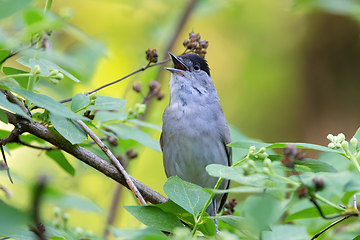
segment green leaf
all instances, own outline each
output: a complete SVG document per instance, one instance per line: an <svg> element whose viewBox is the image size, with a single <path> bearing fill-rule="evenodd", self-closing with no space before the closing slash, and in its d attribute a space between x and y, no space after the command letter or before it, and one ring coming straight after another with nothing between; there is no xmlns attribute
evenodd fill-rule
<svg viewBox="0 0 360 240"><path fill-rule="evenodd" d="M152 228L136 229L120 229L109 226L109 229L113 234L116 238L123 238L127 240L134 240L143 239L164 240L168 239L166 235L159 230L157 229Z"/></svg>
<svg viewBox="0 0 360 240"><path fill-rule="evenodd" d="M358 235L352 240L360 240L360 235Z"/></svg>
<svg viewBox="0 0 360 240"><path fill-rule="evenodd" d="M0 19L3 19L16 13L17 12L22 10L28 7L28 5L33 1L31 0L3 0L1 1L0 2Z"/></svg>
<svg viewBox="0 0 360 240"><path fill-rule="evenodd" d="M4 110L0 109L0 121L5 122L3 123L8 124L8 119L6 113L5 114Z"/></svg>
<svg viewBox="0 0 360 240"><path fill-rule="evenodd" d="M8 237L12 239L19 240L37 240L39 239L35 233L27 229L28 227L12 227L5 229L0 232L0 237Z"/></svg>
<svg viewBox="0 0 360 240"><path fill-rule="evenodd" d="M8 101L2 93L0 93L0 106L1 106L29 120L30 121L32 120L19 106L15 104Z"/></svg>
<svg viewBox="0 0 360 240"><path fill-rule="evenodd" d="M345 192L341 199L341 201L346 207L349 203L350 198L353 198L354 194L355 194L359 191L349 191Z"/></svg>
<svg viewBox="0 0 360 240"><path fill-rule="evenodd" d="M0 201L0 210L1 214L0 221L0 235L6 231L7 229L16 227L21 226L26 226L30 221L30 219L28 215L21 211L7 204L2 201Z"/></svg>
<svg viewBox="0 0 360 240"><path fill-rule="evenodd" d="M19 58L16 60L16 61L22 65L27 67L30 68L31 68L31 63L30 65L29 58L24 56L23 56Z"/></svg>
<svg viewBox="0 0 360 240"><path fill-rule="evenodd" d="M30 8L30 9L25 10L22 15L24 23L27 25L31 25L38 22L42 21L44 19L44 15L43 12L37 9Z"/></svg>
<svg viewBox="0 0 360 240"><path fill-rule="evenodd" d="M173 232L175 228L180 227L184 227L182 223L180 221L175 215L171 213L165 212L159 208L158 208L154 206L149 205L145 206L123 206L125 209L137 219L144 224L150 227L164 231L171 232Z"/></svg>
<svg viewBox="0 0 360 240"><path fill-rule="evenodd" d="M88 107L88 109L99 110L120 110L124 108L126 104L127 100L111 97L106 96L98 95L95 101L95 105L92 105Z"/></svg>
<svg viewBox="0 0 360 240"><path fill-rule="evenodd" d="M260 232L265 230L269 230L269 226L276 222L282 215L286 209L284 208L285 204L281 201L273 196L272 194L267 194L265 193L260 196L251 196L246 199L244 207L245 212L245 216L247 216L250 220L250 222L256 223L256 227L257 226Z"/></svg>
<svg viewBox="0 0 360 240"><path fill-rule="evenodd" d="M19 69L9 67L5 67L4 65L3 70L4 74L9 75L17 74L21 74L30 73ZM27 88L29 77L14 77L14 78L18 83L21 87L26 88Z"/></svg>
<svg viewBox="0 0 360 240"><path fill-rule="evenodd" d="M60 150L54 150L50 151L46 151L46 155L50 157L52 159L63 169L72 176L76 175L75 174L75 170L73 167L67 160L63 154Z"/></svg>
<svg viewBox="0 0 360 240"><path fill-rule="evenodd" d="M262 186L263 180L268 178L266 175L262 174L253 174L246 176L243 175L243 170L241 166L230 167L218 164L211 164L206 167L207 172L212 176L215 177L221 177L223 178L232 180L245 185L256 186Z"/></svg>
<svg viewBox="0 0 360 240"><path fill-rule="evenodd" d="M146 127L157 130L162 131L162 125L147 123L149 122L145 122L138 119L130 119L126 121L129 122L139 126Z"/></svg>
<svg viewBox="0 0 360 240"><path fill-rule="evenodd" d="M300 219L305 219L312 218L321 217L321 216L318 209L314 206L297 212L290 215L284 220L285 223L288 222ZM331 214L340 213L340 211L339 210L327 205L321 205L320 207L322 211L325 216L329 216Z"/></svg>
<svg viewBox="0 0 360 240"><path fill-rule="evenodd" d="M307 232L307 230L305 226L284 225L278 225L280 226L276 226L272 227L272 231L270 233L269 231L263 232L263 240L290 240L288 239L295 240L300 240L309 239L311 238Z"/></svg>
<svg viewBox="0 0 360 240"><path fill-rule="evenodd" d="M8 50L4 49L0 49L0 70L3 63L1 62L6 59L10 54L10 52Z"/></svg>
<svg viewBox="0 0 360 240"><path fill-rule="evenodd" d="M323 161L307 158L306 159L300 160L295 162L295 170L299 172L315 172L313 173L322 172L338 172L333 166ZM278 162L285 156L282 155L270 155L267 157L273 161L273 167L276 168L284 170L292 171L292 169L285 167L282 163ZM261 162L257 162L258 165Z"/></svg>
<svg viewBox="0 0 360 240"><path fill-rule="evenodd" d="M219 220L220 220L234 228L239 230L245 233L250 233L256 235L258 234L258 231L256 227L255 228L256 224L251 223L251 219L243 217L231 215L223 215L221 216L212 217Z"/></svg>
<svg viewBox="0 0 360 240"><path fill-rule="evenodd" d="M52 194L44 193L44 200L49 203L51 203L57 206L67 208L73 208L73 209L86 211L88 212L103 213L103 209L95 203L89 200L79 196L71 195L64 195Z"/></svg>
<svg viewBox="0 0 360 240"><path fill-rule="evenodd" d="M153 205L155 206L163 210L163 211L171 213L177 216L181 221L185 223L189 226L193 228L195 225L195 223L193 215L175 203L171 200L168 201L164 203L160 204ZM202 222L199 226L198 230L207 236L214 236L216 232L215 224L214 223L212 219L208 218L203 218ZM206 213L204 213L205 217L210 215Z"/></svg>
<svg viewBox="0 0 360 240"><path fill-rule="evenodd" d="M246 193L257 194L266 192L267 193L277 193L281 192L285 193L286 192L291 192L296 190L293 188L279 188L265 187L267 186L262 187L242 186L239 187L233 187L229 189L215 189L217 190L211 189L205 189L205 191L211 193L213 192L217 194L222 194L227 192L230 193Z"/></svg>
<svg viewBox="0 0 360 240"><path fill-rule="evenodd" d="M170 199L190 213L194 216L198 215L204 207L205 204L210 196L210 194L205 192L200 186L184 181L176 176L168 178L163 188L165 192Z"/></svg>
<svg viewBox="0 0 360 240"><path fill-rule="evenodd" d="M50 116L50 120L55 129L66 139L72 144L76 144L81 143L87 139L87 135L81 127L76 123L72 120L56 114L51 113Z"/></svg>
<svg viewBox="0 0 360 240"><path fill-rule="evenodd" d="M298 147L298 148L311 149L327 152L333 152L340 153L339 151L326 147L319 145L307 143L266 143L258 142L250 140L239 140L241 141L236 141L229 144L229 146L237 148L247 148L247 149L252 146L256 146L256 149L261 149L259 148L264 147L268 149L277 148L284 148L288 145L292 145Z"/></svg>
<svg viewBox="0 0 360 240"><path fill-rule="evenodd" d="M75 112L83 108L84 107L89 105L90 99L88 95L85 95L81 93L77 93L72 99L71 104L71 109L74 113Z"/></svg>
<svg viewBox="0 0 360 240"><path fill-rule="evenodd" d="M58 115L62 116L66 118L75 119L79 119L87 121L89 121L89 119L85 117L81 116L78 115L74 113L65 106L56 101L52 98L46 95L36 93L9 83L5 83L4 85L10 88L10 90L22 96L32 102L39 107L42 108L46 109L51 112Z"/></svg>
<svg viewBox="0 0 360 240"><path fill-rule="evenodd" d="M71 74L54 63L46 59L41 58L40 61L44 64L50 69L52 70L55 69L62 73L68 77L72 80L76 82L80 82L80 80L76 78L76 77Z"/></svg>
<svg viewBox="0 0 360 240"><path fill-rule="evenodd" d="M116 123L126 120L128 116L128 113L126 112L121 111L121 112L100 111L99 111L95 113L95 119L100 122L103 123L111 121L117 122Z"/></svg>
<svg viewBox="0 0 360 240"><path fill-rule="evenodd" d="M159 141L153 139L151 136L144 132L136 128L121 124L117 124L115 125L103 125L104 127L109 129L113 131L120 138L125 140L130 139L134 140L158 152L161 152Z"/></svg>

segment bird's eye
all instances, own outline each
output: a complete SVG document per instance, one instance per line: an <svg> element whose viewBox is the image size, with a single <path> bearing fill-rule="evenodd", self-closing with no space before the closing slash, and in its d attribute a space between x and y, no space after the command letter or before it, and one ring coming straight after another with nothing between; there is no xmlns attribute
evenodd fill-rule
<svg viewBox="0 0 360 240"><path fill-rule="evenodd" d="M200 66L198 64L194 64L193 66L194 70L199 71L200 70Z"/></svg>

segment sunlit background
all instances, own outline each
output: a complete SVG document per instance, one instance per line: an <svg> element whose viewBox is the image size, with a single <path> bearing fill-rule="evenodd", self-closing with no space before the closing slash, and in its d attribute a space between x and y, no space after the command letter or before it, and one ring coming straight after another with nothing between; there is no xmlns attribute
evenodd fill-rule
<svg viewBox="0 0 360 240"><path fill-rule="evenodd" d="M319 1L264 0L248 1L243 0L205 1L199 0L192 11L170 51L178 55L184 51L182 44L192 30L210 42L206 58L211 68L212 78L217 89L227 121L249 137L269 142L308 142L327 145L326 134L343 132L347 136L352 136L360 124L359 106L360 66L359 23L356 14L355 1ZM73 14L69 21L74 27L82 30L84 34L57 31L53 33L52 52L43 55L61 52L76 56L79 62L68 62L64 56L62 66L79 78L81 83L76 84L69 80L63 81L56 87L46 83L41 83L41 89L57 100L68 98L79 92L86 92L119 78L147 64L144 52L149 48L157 48L160 61L167 57L166 50L190 1L140 0L125 1L105 0L54 0L52 10L58 15ZM25 149L14 151L7 161L13 173L14 184L10 184L5 174L1 174L1 183L13 191L13 196L8 202L29 208L30 193L27 186L34 183L38 174L48 174L61 191L86 197L104 209L94 212L74 210L70 208L62 209L70 214L69 225L81 227L101 236L105 226L108 209L117 183L78 161L68 156L69 160L76 169L75 177L69 176L42 152ZM142 100L142 96L130 87L136 82L141 82L145 93L149 82L155 79L159 81L166 96L162 101L152 99L144 120L156 124L161 124L162 112L169 102L168 88L169 72L163 72L161 79L156 79L159 71L170 63L151 68L108 88L101 90L98 94L128 99L127 106L131 107ZM129 163L128 170L130 174L153 189L163 194L162 188L166 178L163 170L161 153L139 146L136 150L140 155ZM119 206L115 227L132 228L140 226L139 222ZM124 189L121 194L120 205L135 205L136 201L128 190ZM49 222L53 217L53 204L46 204L43 209L43 215ZM34 1L32 5L41 8L45 5L45 1ZM160 131L148 131L157 141L160 136ZM5 64L21 68L15 61L16 57ZM4 20L3 27L16 18ZM67 91L57 91L59 86ZM91 41L95 38L100 44Z"/></svg>

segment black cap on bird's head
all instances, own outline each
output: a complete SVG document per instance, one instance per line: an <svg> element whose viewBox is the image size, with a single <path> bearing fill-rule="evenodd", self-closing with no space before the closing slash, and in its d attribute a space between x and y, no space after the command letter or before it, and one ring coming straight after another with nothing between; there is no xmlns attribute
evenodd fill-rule
<svg viewBox="0 0 360 240"><path fill-rule="evenodd" d="M178 57L177 57L173 54L170 51L169 54L173 63L173 67L171 68L165 68L168 70L173 73L180 73L183 71L187 71L191 72L202 71L206 72L209 77L210 75L210 70L206 60L198 55L194 54L185 54Z"/></svg>

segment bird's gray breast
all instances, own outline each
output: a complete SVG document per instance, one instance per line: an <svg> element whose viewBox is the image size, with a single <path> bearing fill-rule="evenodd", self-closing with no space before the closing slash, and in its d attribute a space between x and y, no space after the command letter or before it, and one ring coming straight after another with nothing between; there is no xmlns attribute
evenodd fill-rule
<svg viewBox="0 0 360 240"><path fill-rule="evenodd" d="M191 182L206 188L214 188L218 178L210 177L205 169L207 165L216 163L217 164L228 165L228 157L226 151L224 140L219 132L228 130L225 118L223 114L219 103L203 105L188 103L184 106L180 101L169 105L164 112L163 119L163 123L162 142L164 167L167 176L177 176L186 181ZM225 189L225 186L220 187Z"/></svg>

